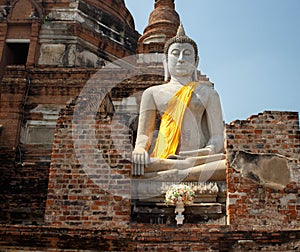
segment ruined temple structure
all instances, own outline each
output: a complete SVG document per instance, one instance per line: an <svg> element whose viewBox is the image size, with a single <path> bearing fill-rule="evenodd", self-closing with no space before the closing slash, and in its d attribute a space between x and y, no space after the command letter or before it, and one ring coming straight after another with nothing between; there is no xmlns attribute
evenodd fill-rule
<svg viewBox="0 0 300 252"><path fill-rule="evenodd" d="M192 185L198 188L196 199L193 205L186 207L184 225L177 227L174 221L174 206L166 207L160 194L147 198L147 190L154 187L146 183L136 185L131 174L131 154L136 134L139 103L142 91L149 87L163 83L162 53L165 41L175 35L180 19L173 0L156 0L147 26L141 36L135 29L134 21L123 0L82 0L78 1L0 0L0 172L0 251L249 251L300 251L300 138L298 113L286 111L266 111L243 120L234 121L226 125L225 151L226 155L226 181ZM209 78L199 72L200 82L210 84Z"/></svg>

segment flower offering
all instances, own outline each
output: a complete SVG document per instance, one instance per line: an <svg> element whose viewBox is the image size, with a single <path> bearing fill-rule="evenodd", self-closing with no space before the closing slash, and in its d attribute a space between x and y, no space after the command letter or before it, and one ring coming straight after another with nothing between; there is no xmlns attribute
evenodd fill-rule
<svg viewBox="0 0 300 252"><path fill-rule="evenodd" d="M193 203L195 197L195 193L193 189L190 186L182 184L179 184L175 185L175 184L170 186L166 193L165 199L165 203L168 205L176 205L177 202L181 200L184 205L188 205Z"/></svg>

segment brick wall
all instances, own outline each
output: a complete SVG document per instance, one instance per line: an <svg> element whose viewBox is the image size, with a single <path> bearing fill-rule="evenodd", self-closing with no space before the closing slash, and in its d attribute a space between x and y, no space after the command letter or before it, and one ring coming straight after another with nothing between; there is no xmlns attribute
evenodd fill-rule
<svg viewBox="0 0 300 252"><path fill-rule="evenodd" d="M28 120L37 120L44 121L43 117L38 113L30 113L31 110L39 105L65 106L72 97L76 97L89 77L95 72L95 69L80 69L54 68L40 69L26 68L23 66L9 66L6 70L5 75L1 84L0 101L0 122L3 126L0 138L0 168L1 172L0 185L0 202L1 214L0 223L6 223L29 224L42 224L44 220L45 205L47 193L51 151L50 147L43 144L26 144L21 142L20 135L21 125L25 125Z"/></svg>
<svg viewBox="0 0 300 252"><path fill-rule="evenodd" d="M122 69L118 70L102 70L93 76L82 90L81 94L60 114L57 124L52 152L45 220L47 224L59 226L70 226L74 225L87 228L108 226L113 227L127 226L129 224L131 207L130 200L130 177L131 167L130 160L132 149L132 133L129 123L130 118L136 116L136 111L122 113L123 106L114 106L124 98L136 95L146 87L161 82L162 76L162 68L152 70L140 68L132 71ZM108 105L107 94L111 97L115 111L111 112ZM149 74L146 81L144 74ZM159 72L158 76L153 73Z"/></svg>
<svg viewBox="0 0 300 252"><path fill-rule="evenodd" d="M22 109L24 97L26 93L26 89L27 81L24 66L20 66L12 69L8 69L6 75L14 76L13 79L9 78L4 78L1 84L0 95L1 106L0 107L0 118L3 129L0 138L0 146L7 147L16 147L18 141L17 138L20 129L19 127L19 123L22 113Z"/></svg>
<svg viewBox="0 0 300 252"><path fill-rule="evenodd" d="M248 119L243 121L235 121L228 125L226 130L227 134L226 144L228 159L227 181L228 191L227 201L228 215L228 224L237 225L242 229L275 229L279 228L286 229L299 227L300 219L300 172L299 164L300 144L299 121L297 112L286 112L266 111L256 116L252 116ZM239 151L245 151L251 153L261 153L280 154L288 159L288 164L291 175L291 181L285 188L279 189L269 188L251 179L244 177L242 173L231 167L231 163L233 156ZM271 168L270 173L274 172Z"/></svg>
<svg viewBox="0 0 300 252"><path fill-rule="evenodd" d="M116 130L121 134L122 129L117 126L110 127L111 123L110 119L104 120L93 120L93 115L86 115L79 120L73 121L73 135L72 132L72 124L74 104L61 113L59 120L53 147L51 167L50 168L48 193L45 218L47 224L59 226L69 226L73 225L90 228L95 227L111 226L112 227L125 225L129 222L130 212L130 199L118 196L118 191L128 195L129 186L127 177L129 176L130 170L129 161L121 157L114 147L110 137L98 140L98 135L107 136L112 130ZM131 145L124 143L124 149L126 147L129 155ZM91 131L95 133L96 138L92 138ZM80 128L76 126L80 123ZM107 166L110 163L111 167Z"/></svg>
<svg viewBox="0 0 300 252"><path fill-rule="evenodd" d="M44 121L43 116L39 113L32 112L33 109L39 106L53 106L58 108L66 106L70 101L79 95L85 85L91 77L95 73L96 69L54 68L26 68L23 66L9 66L6 71L1 87L0 122L3 126L0 138L0 157L1 161L0 165L1 173L0 186L2 189L0 193L1 223L39 223L43 223L48 182L51 153L52 152L48 145L42 144L30 144L20 142L20 125L25 125L27 121L34 120ZM101 85L99 80L103 79L112 84L111 80L116 79L123 83L115 83L115 87L111 92L113 100L118 101L122 97L126 97L145 89L145 87L161 83L163 70L161 68L153 69L146 68L142 69L136 69L132 72L122 69L113 71L102 69L99 78L96 76L94 81L97 88ZM60 149L67 148L63 145L58 145ZM64 162L69 163L68 156ZM161 77L157 77L158 72Z"/></svg>
<svg viewBox="0 0 300 252"><path fill-rule="evenodd" d="M0 140L0 146L12 148L16 148L18 144L19 133L20 127L20 123L24 123L28 120L32 120L36 119L29 111L37 106L42 104L64 106L73 98L77 96L86 82L95 71L95 69L84 69L52 68L42 69L44 68L34 69L26 68L23 66L9 66L2 81L1 90L1 97L0 118L3 128Z"/></svg>
<svg viewBox="0 0 300 252"><path fill-rule="evenodd" d="M237 252L252 251L268 251L272 252L293 251L298 251L300 244L300 234L299 230L289 231L284 230L271 232L258 231L250 230L246 231L236 230L234 226L202 225L185 225L180 228L161 225L137 225L124 228L115 228L85 229L74 227L70 228L58 227L35 227L13 226L0 227L0 249L7 251L88 251L198 251L214 251L222 252L233 251Z"/></svg>

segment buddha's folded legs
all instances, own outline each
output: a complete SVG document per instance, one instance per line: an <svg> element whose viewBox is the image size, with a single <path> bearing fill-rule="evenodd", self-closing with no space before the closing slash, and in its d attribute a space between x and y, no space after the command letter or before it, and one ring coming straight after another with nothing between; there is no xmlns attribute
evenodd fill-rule
<svg viewBox="0 0 300 252"><path fill-rule="evenodd" d="M209 181L226 181L226 160L224 159L220 160L220 157L219 160L186 168L179 169L175 168L169 170L163 171L150 172L146 173L142 178L149 179L151 178L156 180L167 181L204 181L202 182ZM179 161L184 161L183 159Z"/></svg>
<svg viewBox="0 0 300 252"><path fill-rule="evenodd" d="M223 154L216 154L212 155L194 157L190 157L182 159L170 159L152 158L150 159L150 163L145 165L145 173L150 173L155 172L166 171L174 169L181 170L201 165L225 159L225 155Z"/></svg>
<svg viewBox="0 0 300 252"><path fill-rule="evenodd" d="M222 160L216 161L197 166L183 170L178 171L178 176L181 177L185 177L184 181L197 181L201 182L212 181L225 181L226 179L226 160L224 159Z"/></svg>

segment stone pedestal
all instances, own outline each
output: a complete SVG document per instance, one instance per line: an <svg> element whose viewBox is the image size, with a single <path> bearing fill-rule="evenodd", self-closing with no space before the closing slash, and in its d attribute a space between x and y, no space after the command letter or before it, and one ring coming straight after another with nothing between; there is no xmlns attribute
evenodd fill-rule
<svg viewBox="0 0 300 252"><path fill-rule="evenodd" d="M165 199L165 193L173 182L170 182L133 180L132 187L132 200L131 221L133 222L157 224L168 224L175 225L176 223L175 219L174 206L168 206L164 203ZM186 182L185 184L189 185L197 193L193 204L185 207L185 223L198 223L225 224L226 182L199 183L197 182Z"/></svg>
<svg viewBox="0 0 300 252"><path fill-rule="evenodd" d="M175 218L177 223L175 224L180 225L182 225L184 220L184 217L183 212L185 211L184 204L182 201L183 200L178 200L175 206L175 212L176 216Z"/></svg>

